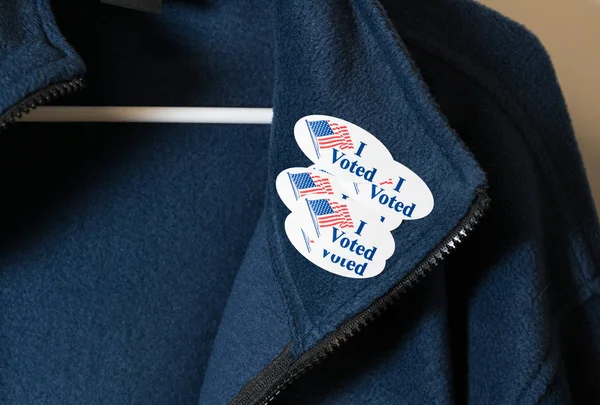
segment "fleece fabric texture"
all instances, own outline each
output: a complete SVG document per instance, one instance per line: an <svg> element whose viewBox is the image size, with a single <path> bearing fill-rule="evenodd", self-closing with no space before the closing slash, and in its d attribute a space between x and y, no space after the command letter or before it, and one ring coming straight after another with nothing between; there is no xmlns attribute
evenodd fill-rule
<svg viewBox="0 0 600 405"><path fill-rule="evenodd" d="M301 404L373 403L584 404L600 402L600 390L597 385L600 362L598 283L598 226L562 97L545 51L531 34L500 16L471 2L415 2L414 9L386 4L390 16L441 109L487 173L492 204L475 237L467 240L431 277L327 363L284 393L280 403ZM335 383L325 385L317 383L335 373ZM453 29L464 20L469 22L460 30ZM515 52L523 52L528 58L514 58Z"/></svg>
<svg viewBox="0 0 600 405"><path fill-rule="evenodd" d="M563 404L600 402L600 276L600 232L568 116L550 61L539 42L525 29L474 2L463 0L394 1L334 0L325 2L269 1L164 1L161 16L105 5L95 1L10 0L0 5L0 112L38 89L85 73L89 89L60 103L101 105L274 106L273 125L16 124L0 136L0 174L3 186L0 266L0 402L10 404L228 404L243 389L261 380L260 371L270 370L272 389L288 377L297 359L403 279L456 227L484 188L493 203L472 236L384 314L278 396L273 403L350 404ZM351 121L376 135L396 158L424 179L434 194L435 210L424 220L406 222L393 233L397 249L383 274L368 280L346 279L316 268L293 249L282 230L287 211L274 191L274 178L283 168L310 165L291 136L296 120L307 114L328 114ZM257 391L249 403L264 403L263 391ZM268 364L284 364L274 372Z"/></svg>
<svg viewBox="0 0 600 405"><path fill-rule="evenodd" d="M0 404L196 404L221 317L262 209L266 184L269 126L103 124L14 124L0 136L1 215L0 303ZM103 105L271 106L273 82L272 41L257 41L237 26L241 19L246 30L271 36L269 4L227 3L212 12L192 3L165 5L160 16L104 5L97 1L77 1L53 3L53 11L63 33L87 63L87 89L78 96L60 103ZM36 80L25 64L0 71L9 83L20 83L21 79ZM55 82L54 75L35 82L39 88ZM2 89L18 92L21 99L30 92L3 85ZM18 62L10 53L3 54L1 60ZM33 53L30 63L40 63L41 54ZM2 37L2 49L8 49L10 37ZM21 0L9 7L20 10ZM282 334L281 340L287 343L290 335ZM282 348L272 344L272 352ZM26 41L18 49L29 47Z"/></svg>

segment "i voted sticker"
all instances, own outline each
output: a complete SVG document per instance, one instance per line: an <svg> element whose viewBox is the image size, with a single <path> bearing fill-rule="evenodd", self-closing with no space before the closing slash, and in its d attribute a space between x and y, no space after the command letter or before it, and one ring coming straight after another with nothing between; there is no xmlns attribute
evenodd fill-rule
<svg viewBox="0 0 600 405"><path fill-rule="evenodd" d="M374 136L365 130L345 120L325 115L309 115L298 120L294 128L294 136L301 150L315 164L307 168L296 167L283 170L276 179L276 189L282 201L291 212L285 220L285 231L293 246L306 258L319 267L337 275L352 278L368 278L376 276L384 270L388 258L394 253L395 243L390 231L399 227L403 221L423 218L431 212L434 206L433 195L423 180L411 170L395 160L385 146Z"/></svg>
<svg viewBox="0 0 600 405"><path fill-rule="evenodd" d="M296 217L295 213L290 213L286 219L285 228L286 233L293 246L307 259L319 267L337 275L350 278L368 278L373 277L381 273L385 267L386 261L375 257L379 253L376 246L366 246L358 243L354 238L353 242L345 242L349 246L345 249L338 249L336 243L341 244L342 238L350 239L335 232L343 232L337 228L332 234L338 239L329 241L325 238L319 239L314 239L309 236L310 231L308 226ZM348 247L352 245L353 251Z"/></svg>
<svg viewBox="0 0 600 405"><path fill-rule="evenodd" d="M385 218L389 225L393 225L396 221L421 219L426 216L433 210L434 204L433 195L423 180L411 170L398 162L394 162L391 171L387 172L384 180L378 183L357 183L339 182L345 193L349 194L353 200Z"/></svg>
<svg viewBox="0 0 600 405"><path fill-rule="evenodd" d="M335 195L327 198L306 198L301 206L293 211L293 215L298 224L302 224L304 231L311 240L319 241L331 244L331 249L340 253L350 252L360 255L366 251L370 251L371 259L378 258L385 260L393 254L395 247L394 239L389 231L383 227L377 216L359 205L347 200L338 199Z"/></svg>
<svg viewBox="0 0 600 405"><path fill-rule="evenodd" d="M313 162L336 176L341 176L353 181L362 182L377 182L381 176L379 172L383 171L393 163L393 158L385 146L376 138L368 132L349 122L333 117L322 115L312 115L301 118L295 125L294 130L295 140L305 155Z"/></svg>

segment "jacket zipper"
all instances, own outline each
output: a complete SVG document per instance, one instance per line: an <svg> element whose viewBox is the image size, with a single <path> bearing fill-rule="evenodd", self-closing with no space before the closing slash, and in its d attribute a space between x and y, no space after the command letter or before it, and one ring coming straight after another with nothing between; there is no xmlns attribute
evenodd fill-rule
<svg viewBox="0 0 600 405"><path fill-rule="evenodd" d="M61 97L78 91L85 87L84 79L81 77L76 77L71 80L54 84L37 91L31 95L26 97L3 114L0 118L0 132L2 132L11 124L19 120L23 115L28 113L33 109L37 107L48 103Z"/></svg>
<svg viewBox="0 0 600 405"><path fill-rule="evenodd" d="M418 283L447 257L474 229L489 206L490 200L485 190L481 189L477 191L475 199L468 212L448 236L407 276L385 294L356 316L346 321L332 333L292 364L290 364L289 356L290 346L286 347L276 360L246 386L240 392L230 403L230 405L267 405L295 380L336 351L346 342L370 324L396 301Z"/></svg>

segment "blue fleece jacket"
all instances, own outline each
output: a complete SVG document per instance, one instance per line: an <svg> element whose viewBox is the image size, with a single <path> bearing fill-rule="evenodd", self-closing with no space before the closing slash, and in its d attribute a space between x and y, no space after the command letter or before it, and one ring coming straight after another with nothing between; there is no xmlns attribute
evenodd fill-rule
<svg viewBox="0 0 600 405"><path fill-rule="evenodd" d="M0 225L0 404L133 404L156 405L295 404L600 404L600 231L567 111L550 62L538 40L524 28L474 2L465 0L337 0L323 1L166 0L159 15L107 5L94 0L4 0L0 6ZM432 213L420 221L406 221L392 233L397 249L380 276L363 280L340 277L314 266L292 247L282 227L288 211L275 194L274 177L283 169L311 164L294 143L293 128L295 121L308 114L332 115L355 123L378 137L395 158L426 181L436 201ZM31 107L55 99L58 104L274 107L272 126L164 124L11 124ZM83 75L88 88L70 96L60 94L69 92Z"/></svg>

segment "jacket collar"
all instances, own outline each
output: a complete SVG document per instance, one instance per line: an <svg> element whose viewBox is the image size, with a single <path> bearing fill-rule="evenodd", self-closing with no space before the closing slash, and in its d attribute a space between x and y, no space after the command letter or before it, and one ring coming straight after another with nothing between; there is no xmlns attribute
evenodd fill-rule
<svg viewBox="0 0 600 405"><path fill-rule="evenodd" d="M296 349L302 352L334 330L345 320L365 309L376 299L396 285L427 259L468 213L485 183L485 176L469 152L437 108L403 44L378 2L368 0L340 1L333 2L277 2L276 65L276 83L269 172L270 178L267 205L273 256L295 326ZM284 168L311 164L294 145L292 129L297 119L310 114L322 114L338 117L354 123L372 133L389 149L395 159L416 172L428 185L434 195L435 207L430 215L418 221L405 221L393 234L397 247L383 273L371 279L359 280L339 277L317 268L303 258L286 239L282 227L288 210L279 202L273 186L275 176Z"/></svg>
<svg viewBox="0 0 600 405"><path fill-rule="evenodd" d="M84 74L85 68L82 60L67 42L57 28L50 6L50 0L34 0L14 1L2 2L0 22L0 87L0 117L4 116L10 109L15 107L26 98L41 90L57 84L67 82ZM45 98L53 96L49 93Z"/></svg>

